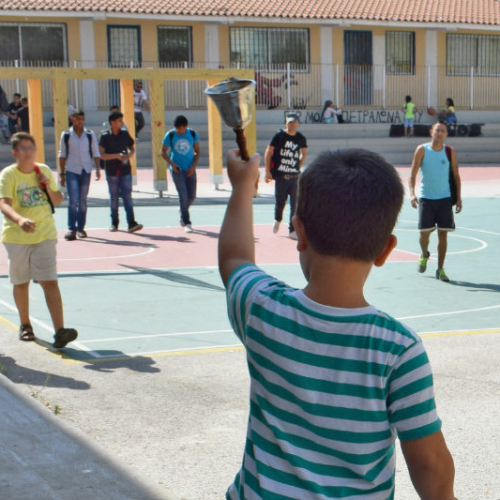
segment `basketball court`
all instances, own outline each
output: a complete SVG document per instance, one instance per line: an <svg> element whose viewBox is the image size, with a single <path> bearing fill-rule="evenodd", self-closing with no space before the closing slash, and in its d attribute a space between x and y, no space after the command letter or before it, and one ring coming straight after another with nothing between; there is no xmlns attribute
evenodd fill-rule
<svg viewBox="0 0 500 500"><path fill-rule="evenodd" d="M64 359L87 362L103 362L126 356L149 356L184 355L202 352L242 349L231 329L226 314L224 289L217 270L217 239L225 208L223 203L206 203L202 200L191 209L195 232L187 235L178 223L178 210L174 203L148 205L143 202L136 208L137 218L146 228L141 232L129 235L126 231L108 232L109 210L103 207L89 209L86 240L67 242L63 239L64 231L59 232L58 267L67 325L78 329L80 338L64 349ZM464 211L456 217L457 232L450 234L448 254L445 266L452 283L447 284L435 280L437 235L431 235L431 256L427 272L421 275L416 272L419 254L417 225L417 213L406 200L396 230L398 245L385 267L373 270L367 284L366 293L368 301L406 323L424 337L449 336L452 349L454 336L500 334L499 274L500 229L498 221L500 202L498 197L481 197L482 187L500 177L500 168L462 168L464 187L476 196L464 198ZM286 214L279 235L272 235L273 209L272 198L255 203L254 215L257 261L267 272L297 287L305 284L299 265L295 242L287 238ZM39 342L46 347L51 342L53 331L41 288L31 285L31 314ZM0 256L1 315L5 323L16 329L18 320L7 275L6 256ZM57 228L65 228L66 209L57 209L56 214ZM402 176L406 179L410 170L401 168Z"/></svg>

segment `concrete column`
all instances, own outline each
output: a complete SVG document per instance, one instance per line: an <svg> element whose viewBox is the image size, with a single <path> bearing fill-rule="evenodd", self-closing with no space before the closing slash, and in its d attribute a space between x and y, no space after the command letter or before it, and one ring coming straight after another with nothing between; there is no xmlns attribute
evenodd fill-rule
<svg viewBox="0 0 500 500"><path fill-rule="evenodd" d="M322 101L331 100L335 101L334 82L335 82L333 61L332 60L332 46L333 42L332 31L332 26L320 27L320 50L321 72L321 89Z"/></svg>
<svg viewBox="0 0 500 500"><path fill-rule="evenodd" d="M151 79L150 84L151 125L152 147L152 153L154 180L154 189L159 192L159 196L162 197L163 191L167 191L167 172L165 160L161 156L162 141L164 136L165 126L164 120L165 118L165 100L164 81L160 79Z"/></svg>
<svg viewBox="0 0 500 500"><path fill-rule="evenodd" d="M37 151L36 154L36 161L40 163L45 163L44 137L43 122L42 97L42 83L40 79L27 79L27 86L28 109L29 119L29 129L31 134L35 139Z"/></svg>
<svg viewBox="0 0 500 500"><path fill-rule="evenodd" d="M427 106L437 107L438 103L438 65L437 56L438 52L437 41L437 31L433 30L426 30L425 50L426 82L427 91L426 95L427 101Z"/></svg>
<svg viewBox="0 0 500 500"><path fill-rule="evenodd" d="M94 26L94 21L91 19L81 19L79 23L80 39L80 49L81 67L86 68L90 68L95 66L95 49ZM90 111L97 110L98 106L98 95L97 82L94 80L81 80L82 84L83 106L82 106L85 111Z"/></svg>
<svg viewBox="0 0 500 500"><path fill-rule="evenodd" d="M375 91L383 91L385 88L385 62L386 64L385 55L385 35L373 35L373 61L374 69L373 74L374 76L373 81Z"/></svg>
<svg viewBox="0 0 500 500"><path fill-rule="evenodd" d="M212 99L207 99L208 125L208 135L209 139L208 143L209 151L209 163L210 179L217 190L219 185L223 183L223 167L222 134L222 130L221 119L217 108ZM218 80L209 80L207 83L208 86L214 85L220 81ZM253 144L249 144L249 154L254 153Z"/></svg>
<svg viewBox="0 0 500 500"><path fill-rule="evenodd" d="M62 75L58 75L52 79L53 104L54 116L55 149L57 170L59 171L59 164L58 159L60 138L64 130L68 128L67 94L67 79Z"/></svg>
<svg viewBox="0 0 500 500"><path fill-rule="evenodd" d="M205 61L207 69L218 69L220 61L219 46L219 25L215 23L205 23Z"/></svg>
<svg viewBox="0 0 500 500"><path fill-rule="evenodd" d="M124 122L127 126L128 132L135 141L136 135L135 128L134 97L133 80L129 79L120 80L120 89L121 111L123 114L123 118ZM133 186L137 185L137 176L136 161L137 155L135 154L129 161L131 166L132 180ZM137 144L134 145L137 149Z"/></svg>

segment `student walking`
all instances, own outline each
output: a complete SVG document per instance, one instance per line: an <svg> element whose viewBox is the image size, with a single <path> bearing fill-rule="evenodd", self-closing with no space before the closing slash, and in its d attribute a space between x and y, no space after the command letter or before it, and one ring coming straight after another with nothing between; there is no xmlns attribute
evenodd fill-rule
<svg viewBox="0 0 500 500"><path fill-rule="evenodd" d="M454 463L441 432L441 422L436 411L431 367L421 339L411 329L367 302L364 296L364 284L373 266L382 266L396 245L396 237L392 234L404 197L404 190L397 171L377 154L362 150L321 153L300 177L297 211L293 221L298 239L299 260L307 283L303 290L295 289L267 274L256 266L252 213L252 202L259 171L259 155L244 163L232 150L228 156L228 174L233 188L219 236L219 270L227 291L228 314L233 329L245 347L250 379L250 406L242 466L225 496L229 499L342 499L385 500L394 498L396 462L395 445L399 437L412 482L420 498L454 500Z"/></svg>
<svg viewBox="0 0 500 500"><path fill-rule="evenodd" d="M16 163L4 169L0 175L0 208L4 217L3 224L2 240L7 252L9 263L9 275L13 288L14 298L20 319L19 338L23 341L32 341L36 338L30 321L29 306L29 286L32 279L42 287L55 330L53 347L61 348L77 338L77 330L70 328L65 328L62 301L57 279L56 254L57 232L51 208L61 203L64 195L59 191L50 170L46 165L35 163L36 150L34 138L29 134L22 132L14 135L11 140L12 150Z"/></svg>
<svg viewBox="0 0 500 500"><path fill-rule="evenodd" d="M265 181L270 182L275 179L275 222L273 228L273 233L277 234L283 217L283 213L288 197L290 200L289 238L296 239L296 235L292 220L295 212L298 182L301 169L307 156L307 140L298 130L300 124L298 114L289 112L286 117L286 127L275 134L265 152L265 164L266 174Z"/></svg>
<svg viewBox="0 0 500 500"><path fill-rule="evenodd" d="M128 226L128 232L135 232L142 229L143 225L138 223L135 219L132 195L132 183L131 166L129 160L134 153L134 141L128 132L123 130L123 114L118 111L110 113L108 120L110 128L102 133L99 144L100 156L105 162L106 177L110 196L111 222L110 232L116 232L119 228L119 214L118 210L120 197L122 198L126 214Z"/></svg>
<svg viewBox="0 0 500 500"><path fill-rule="evenodd" d="M411 96L407 95L405 99L405 103L403 107L405 113L404 118L404 130L405 136L410 137L413 135L413 128L414 124L415 112L418 110L412 100Z"/></svg>
<svg viewBox="0 0 500 500"><path fill-rule="evenodd" d="M180 225L184 228L187 233L193 232L192 223L189 210L196 198L197 181L196 168L200 154L199 141L199 137L196 131L188 128L188 121L185 116L179 115L174 119L174 128L166 133L162 143L161 155L170 167L171 174L179 197L180 213Z"/></svg>
<svg viewBox="0 0 500 500"><path fill-rule="evenodd" d="M419 241L422 253L419 261L418 272L422 273L426 271L430 252L428 251L430 235L437 227L438 237L438 267L436 271L436 278L445 282L450 282L444 270L444 265L447 249L447 239L448 233L455 230L453 211L453 205L456 204L456 213L460 213L462 209L461 186L456 151L444 143L447 136L447 128L445 124L436 121L431 128L432 142L420 145L416 148L413 159L409 183L411 207L419 209L419 217L418 228L420 232ZM422 175L419 199L415 193L416 177L420 169ZM453 201L451 180L455 186L457 199Z"/></svg>
<svg viewBox="0 0 500 500"><path fill-rule="evenodd" d="M85 113L81 110L75 110L71 117L72 127L61 135L59 151L60 181L61 186L67 186L69 200L68 211L68 231L64 236L66 240L71 241L76 240L77 236L82 239L88 236L85 230L87 211L87 199L91 180L92 166L96 167L96 179L100 180L100 153L94 132L85 128Z"/></svg>
<svg viewBox="0 0 500 500"><path fill-rule="evenodd" d="M145 125L145 121L144 116L142 111L143 107L148 112L150 112L150 108L147 100L147 96L143 88L143 84L141 80L137 80L134 85L134 105L135 125L136 129L135 132L137 141L139 133Z"/></svg>

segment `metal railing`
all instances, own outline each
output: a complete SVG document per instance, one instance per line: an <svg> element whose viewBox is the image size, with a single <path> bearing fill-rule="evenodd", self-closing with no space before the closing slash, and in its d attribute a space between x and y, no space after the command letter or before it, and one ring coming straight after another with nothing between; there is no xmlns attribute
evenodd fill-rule
<svg viewBox="0 0 500 500"><path fill-rule="evenodd" d="M445 67L415 66L409 75L397 75L387 74L385 65L348 65L338 64L324 65L318 64L298 65L290 64L255 66L256 94L256 105L262 109L322 109L324 100L329 99L340 107L350 109L359 108L390 109L401 108L406 95L411 95L415 104L421 108L438 105L443 106L447 97L452 97L458 109L500 109L500 76L478 76L473 67L467 76L451 76ZM102 68L113 67L174 68L232 68L245 69L240 64L222 63L215 65L194 62L162 63L155 61L130 61L122 63L110 63L106 61L0 61L0 83L9 96L16 91L26 96L26 82L22 80L2 80L1 67L71 67ZM74 106L79 107L92 102L94 108L107 109L111 105L118 104L119 95L117 80L69 80L68 85L68 101ZM202 109L207 105L204 93L205 81L165 81L165 101L167 109ZM43 80L43 103L45 110L52 107L51 81Z"/></svg>

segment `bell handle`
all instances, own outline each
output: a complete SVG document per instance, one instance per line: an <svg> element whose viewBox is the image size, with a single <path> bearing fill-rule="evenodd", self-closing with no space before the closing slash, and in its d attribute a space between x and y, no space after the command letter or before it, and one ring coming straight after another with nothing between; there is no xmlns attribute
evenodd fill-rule
<svg viewBox="0 0 500 500"><path fill-rule="evenodd" d="M245 161L247 161L250 159L247 148L247 143L244 131L244 129L234 129L234 130L236 134L236 140L240 153L241 159Z"/></svg>

